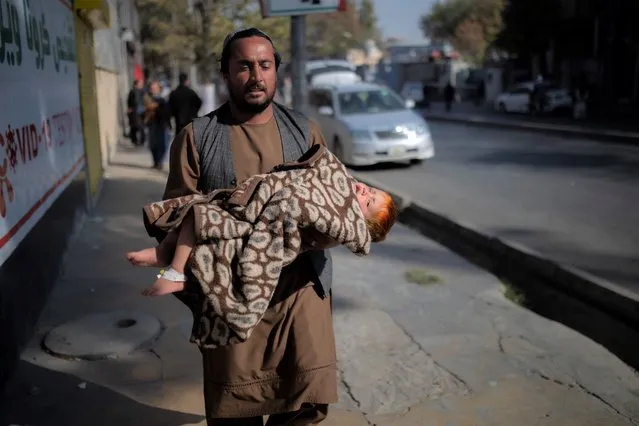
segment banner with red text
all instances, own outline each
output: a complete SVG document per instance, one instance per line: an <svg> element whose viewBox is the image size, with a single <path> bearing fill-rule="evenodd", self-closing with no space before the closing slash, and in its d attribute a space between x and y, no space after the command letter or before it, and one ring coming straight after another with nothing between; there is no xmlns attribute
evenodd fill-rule
<svg viewBox="0 0 639 426"><path fill-rule="evenodd" d="M81 118L73 14L70 0L0 0L0 264L4 262L84 165L84 151Z"/></svg>

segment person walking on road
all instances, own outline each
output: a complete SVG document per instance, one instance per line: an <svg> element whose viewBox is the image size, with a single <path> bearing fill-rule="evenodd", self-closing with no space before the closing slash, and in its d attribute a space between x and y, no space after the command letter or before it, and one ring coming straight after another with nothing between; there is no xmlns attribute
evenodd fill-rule
<svg viewBox="0 0 639 426"><path fill-rule="evenodd" d="M179 76L179 86L169 94L169 107L175 122L175 131L178 132L196 117L202 105L202 100L194 90L188 86L190 86L189 79L185 73L181 73Z"/></svg>
<svg viewBox="0 0 639 426"><path fill-rule="evenodd" d="M444 96L446 111L449 112L451 111L453 100L454 102L456 92L454 87L450 81L449 81L445 87L444 90Z"/></svg>
<svg viewBox="0 0 639 426"><path fill-rule="evenodd" d="M129 125L130 129L129 134L132 144L138 146L144 144L145 140L144 117L144 98L145 94L143 82L139 80L134 80L134 86L130 91L127 100L127 105Z"/></svg>
<svg viewBox="0 0 639 426"><path fill-rule="evenodd" d="M167 151L168 137L168 133L171 126L170 121L170 113L167 102L161 95L161 87L159 82L155 80L149 84L150 92L145 98L145 123L148 127L149 135L149 147L153 161L153 167L159 170L161 169Z"/></svg>
<svg viewBox="0 0 639 426"><path fill-rule="evenodd" d="M215 348L199 345L203 360L204 396L208 426L263 426L262 416L269 415L267 426L301 426L321 423L326 418L329 404L338 402L335 336L332 323L332 263L330 254L324 250L312 250L298 256L292 263L281 270L279 282L263 317L247 341ZM229 99L216 110L187 124L176 136L170 148L170 170L163 198L168 199L191 194L208 193L216 189L236 187L238 183L254 175L266 173L279 164L297 159L311 146L317 144L326 145L318 126L301 113L274 102L277 85L277 73L281 60L269 36L256 27L231 32L224 40L220 64ZM202 310L203 290L192 280L187 280L184 290L173 294L189 307L196 317ZM193 328L191 341L199 341L203 327L198 322Z"/></svg>

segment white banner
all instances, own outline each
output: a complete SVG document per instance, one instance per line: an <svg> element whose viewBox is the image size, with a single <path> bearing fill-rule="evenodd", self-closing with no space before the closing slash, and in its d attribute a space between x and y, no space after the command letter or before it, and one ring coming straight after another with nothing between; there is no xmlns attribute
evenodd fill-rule
<svg viewBox="0 0 639 426"><path fill-rule="evenodd" d="M73 13L70 0L0 0L0 264L4 262L84 165L84 152L79 93Z"/></svg>
<svg viewBox="0 0 639 426"><path fill-rule="evenodd" d="M261 6L262 14L264 17L287 16L312 14L317 13L328 13L337 11L340 6L341 2L340 0L261 0L260 4Z"/></svg>

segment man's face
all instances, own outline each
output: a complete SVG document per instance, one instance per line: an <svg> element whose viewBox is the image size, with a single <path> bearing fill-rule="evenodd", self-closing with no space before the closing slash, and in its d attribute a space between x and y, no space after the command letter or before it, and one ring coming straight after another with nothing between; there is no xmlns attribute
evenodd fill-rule
<svg viewBox="0 0 639 426"><path fill-rule="evenodd" d="M158 82L155 81L150 84L150 90L153 95L159 95L161 91L160 86Z"/></svg>
<svg viewBox="0 0 639 426"><path fill-rule="evenodd" d="M138 80L137 80L135 84L135 88L140 89L144 86L143 85L142 81Z"/></svg>
<svg viewBox="0 0 639 426"><path fill-rule="evenodd" d="M228 74L224 76L231 100L237 109L243 112L256 114L265 110L271 103L275 95L277 75L276 71L274 51L273 47L269 41L261 37L249 37L234 41L231 47L232 51L229 60L229 69Z"/></svg>

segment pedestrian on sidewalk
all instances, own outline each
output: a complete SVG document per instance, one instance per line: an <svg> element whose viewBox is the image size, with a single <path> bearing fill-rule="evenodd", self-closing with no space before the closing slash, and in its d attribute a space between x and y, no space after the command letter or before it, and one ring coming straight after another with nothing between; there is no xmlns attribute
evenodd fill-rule
<svg viewBox="0 0 639 426"><path fill-rule="evenodd" d="M445 87L444 90L444 95L446 111L449 112L451 111L453 101L454 101L456 93L456 91L454 87L450 81L449 81Z"/></svg>
<svg viewBox="0 0 639 426"><path fill-rule="evenodd" d="M326 418L329 404L337 402L336 348L332 320L332 299L331 295L332 265L330 254L323 250L313 250L300 255L289 265L281 270L279 282L263 317L247 341L217 348L200 347L203 359L204 396L208 426L262 426L262 416L269 415L268 426L300 426L318 424ZM165 188L164 199L234 187L240 182L257 174L266 173L280 163L297 160L310 146L317 144L326 145L318 126L302 114L274 102L277 85L277 73L281 60L269 36L259 29L250 28L232 32L225 39L220 61L222 74L228 91L228 101L212 112L196 119L181 130L171 145L169 177ZM202 290L189 279L183 292L173 293L197 315L202 309ZM197 341L199 324L194 325L191 342Z"/></svg>
<svg viewBox="0 0 639 426"><path fill-rule="evenodd" d="M198 113L202 105L202 100L198 94L190 87L190 83L188 77L185 73L180 73L179 78L179 85L170 93L168 102L175 124L175 131L178 132L199 115Z"/></svg>
<svg viewBox="0 0 639 426"><path fill-rule="evenodd" d="M422 82L422 99L421 104L420 106L428 110L430 110L430 88L427 81Z"/></svg>
<svg viewBox="0 0 639 426"><path fill-rule="evenodd" d="M170 112L167 101L161 95L161 87L159 81L155 80L150 83L150 92L145 99L145 122L148 127L149 139L149 147L152 157L154 169L161 169L168 147L167 148L170 126Z"/></svg>
<svg viewBox="0 0 639 426"><path fill-rule="evenodd" d="M127 100L129 127L130 128L129 135L132 144L136 146L144 145L145 139L144 116L144 98L145 94L143 82L139 80L134 80L134 86L130 91Z"/></svg>

